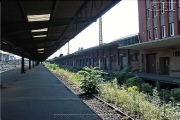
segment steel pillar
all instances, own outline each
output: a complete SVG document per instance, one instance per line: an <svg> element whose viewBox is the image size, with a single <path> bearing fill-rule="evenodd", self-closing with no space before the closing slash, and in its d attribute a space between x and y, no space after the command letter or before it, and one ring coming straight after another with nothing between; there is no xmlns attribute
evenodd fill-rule
<svg viewBox="0 0 180 120"><path fill-rule="evenodd" d="M103 44L103 40L102 29L102 17L100 17L99 20L99 45L102 45Z"/></svg>
<svg viewBox="0 0 180 120"><path fill-rule="evenodd" d="M130 49L127 50L128 62L128 67L131 66L130 57Z"/></svg>
<svg viewBox="0 0 180 120"><path fill-rule="evenodd" d="M24 55L22 55L21 64L21 73L25 73L25 69L24 62Z"/></svg>
<svg viewBox="0 0 180 120"><path fill-rule="evenodd" d="M29 58L29 69L31 69L31 60Z"/></svg>

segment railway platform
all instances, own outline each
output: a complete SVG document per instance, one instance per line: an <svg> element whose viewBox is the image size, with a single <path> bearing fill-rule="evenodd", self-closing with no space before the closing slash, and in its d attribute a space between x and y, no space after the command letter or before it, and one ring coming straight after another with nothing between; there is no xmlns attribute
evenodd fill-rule
<svg viewBox="0 0 180 120"><path fill-rule="evenodd" d="M20 74L20 70L16 69L12 71L1 73L3 77L2 78L3 83L6 83L5 81L9 82L1 88L1 119L4 120L101 120L101 118L96 114L74 94L53 74L46 68L41 64L30 70L27 70L25 74Z"/></svg>

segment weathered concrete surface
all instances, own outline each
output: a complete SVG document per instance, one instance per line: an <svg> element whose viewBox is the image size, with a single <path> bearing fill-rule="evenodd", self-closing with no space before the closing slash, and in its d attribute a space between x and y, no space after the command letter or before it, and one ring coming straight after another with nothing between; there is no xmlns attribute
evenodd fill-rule
<svg viewBox="0 0 180 120"><path fill-rule="evenodd" d="M75 95L67 88L65 87L63 83L58 80L52 73L43 66L39 65L31 70L28 70L25 74L18 76L16 76L16 79L11 82L1 89L1 114L2 120L57 120L100 120L100 118L87 106ZM8 75L11 76L12 74L16 74L17 73L12 73Z"/></svg>
<svg viewBox="0 0 180 120"><path fill-rule="evenodd" d="M14 69L10 70L0 73L0 83L1 85L5 85L8 84L8 83L13 81L17 79L16 78L21 76L24 75L20 73L20 71L21 73L20 68L16 68L18 69Z"/></svg>

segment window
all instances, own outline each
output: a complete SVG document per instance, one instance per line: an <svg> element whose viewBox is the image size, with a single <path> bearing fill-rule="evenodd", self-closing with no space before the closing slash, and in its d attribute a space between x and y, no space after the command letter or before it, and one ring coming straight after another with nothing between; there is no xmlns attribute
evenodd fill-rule
<svg viewBox="0 0 180 120"><path fill-rule="evenodd" d="M180 0L178 1L179 3L179 8L180 6Z"/></svg>
<svg viewBox="0 0 180 120"><path fill-rule="evenodd" d="M155 18L157 15L157 11L156 6L153 6L153 12Z"/></svg>
<svg viewBox="0 0 180 120"><path fill-rule="evenodd" d="M151 38L151 31L149 30L147 31L148 35L148 40L152 39Z"/></svg>
<svg viewBox="0 0 180 120"><path fill-rule="evenodd" d="M169 0L169 10L173 10L173 0Z"/></svg>
<svg viewBox="0 0 180 120"><path fill-rule="evenodd" d="M93 59L93 62L97 62L97 58L95 56Z"/></svg>
<svg viewBox="0 0 180 120"><path fill-rule="evenodd" d="M140 58L139 53L137 56L137 60L141 59Z"/></svg>
<svg viewBox="0 0 180 120"><path fill-rule="evenodd" d="M104 57L100 56L100 62L103 62L103 58Z"/></svg>
<svg viewBox="0 0 180 120"><path fill-rule="evenodd" d="M111 56L111 62L116 62L116 55L112 55L114 56Z"/></svg>
<svg viewBox="0 0 180 120"><path fill-rule="evenodd" d="M174 23L170 23L170 28L169 26L170 30L170 36L174 36Z"/></svg>
<svg viewBox="0 0 180 120"><path fill-rule="evenodd" d="M161 5L161 14L165 13L164 12L164 2L162 2Z"/></svg>
<svg viewBox="0 0 180 120"><path fill-rule="evenodd" d="M173 54L174 57L180 57L180 51L174 51Z"/></svg>
<svg viewBox="0 0 180 120"><path fill-rule="evenodd" d="M165 36L165 26L162 26L161 29L161 33L163 39Z"/></svg>
<svg viewBox="0 0 180 120"><path fill-rule="evenodd" d="M131 57L131 61L138 61L139 59L139 54L135 53L136 54L132 54Z"/></svg>
<svg viewBox="0 0 180 120"><path fill-rule="evenodd" d="M154 38L157 39L158 37L157 28L154 28Z"/></svg>
<svg viewBox="0 0 180 120"><path fill-rule="evenodd" d="M150 9L147 9L147 18L150 19Z"/></svg>

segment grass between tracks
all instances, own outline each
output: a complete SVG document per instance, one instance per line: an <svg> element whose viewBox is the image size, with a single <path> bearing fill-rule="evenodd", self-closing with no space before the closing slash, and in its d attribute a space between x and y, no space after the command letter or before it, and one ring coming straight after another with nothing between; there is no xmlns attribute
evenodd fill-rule
<svg viewBox="0 0 180 120"><path fill-rule="evenodd" d="M165 92L163 90L163 101L160 97L157 88L152 89L152 95L148 94L147 94L141 90L144 87L138 86L139 85L136 86L126 87L130 84L123 84L119 85L117 79L112 80L114 81L105 81L100 83L100 87L98 89L98 95L103 98L108 102L113 104L117 107L121 109L123 111L125 111L130 115L134 117L136 116L136 119L147 120L180 120L180 108L177 101L172 98L169 102L165 102L164 100L164 96ZM82 78L79 74L72 72L66 69L61 68L57 65L56 64L44 63L45 66L55 73L61 75L62 79L65 77L69 84L73 85L79 88L82 87L82 82L81 78ZM148 87L146 88L150 88L152 87Z"/></svg>

